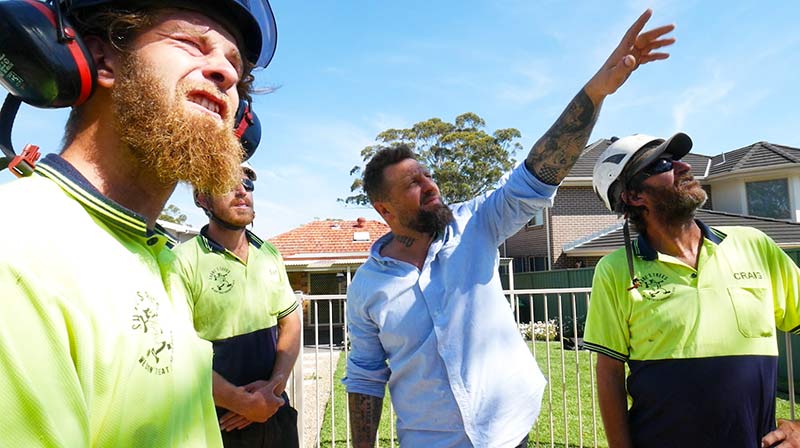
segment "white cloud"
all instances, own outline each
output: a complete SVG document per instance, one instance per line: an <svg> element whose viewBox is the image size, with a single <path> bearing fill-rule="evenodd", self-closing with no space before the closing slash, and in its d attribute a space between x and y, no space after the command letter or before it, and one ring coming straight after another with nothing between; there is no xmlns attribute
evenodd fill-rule
<svg viewBox="0 0 800 448"><path fill-rule="evenodd" d="M525 66L516 68L512 72L518 80L515 84L508 83L500 84L497 88L496 94L498 101L505 103L511 103L519 105L527 105L549 94L554 86L554 81L544 63L532 63Z"/></svg>
<svg viewBox="0 0 800 448"><path fill-rule="evenodd" d="M679 96L679 100L673 108L673 120L674 128L678 129L682 129L686 127L687 118L691 115L702 112L706 114L711 111L711 107L720 106L735 87L734 80L722 79L718 70L712 77L712 78L700 84L692 86L684 90Z"/></svg>

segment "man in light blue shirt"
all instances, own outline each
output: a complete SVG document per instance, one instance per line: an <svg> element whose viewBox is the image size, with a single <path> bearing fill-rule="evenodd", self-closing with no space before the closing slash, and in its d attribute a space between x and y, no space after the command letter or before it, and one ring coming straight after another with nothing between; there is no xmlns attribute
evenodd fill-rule
<svg viewBox="0 0 800 448"><path fill-rule="evenodd" d="M669 56L652 50L671 44L675 39L662 37L674 27L665 26L639 34L652 13L648 10L635 22L601 69L582 89L547 133L536 143L525 160L494 191L450 208L442 203L438 187L407 146L400 145L380 151L366 166L363 187L371 202L392 230L371 248L371 258L359 269L348 292L347 314L351 345L344 382L348 392L354 447L374 447L385 388L388 382L398 419L398 433L402 447L526 447L527 435L538 415L545 380L517 330L499 279L497 247L529 221L539 209L550 205L557 187L584 149L604 98L618 89L638 65Z"/></svg>

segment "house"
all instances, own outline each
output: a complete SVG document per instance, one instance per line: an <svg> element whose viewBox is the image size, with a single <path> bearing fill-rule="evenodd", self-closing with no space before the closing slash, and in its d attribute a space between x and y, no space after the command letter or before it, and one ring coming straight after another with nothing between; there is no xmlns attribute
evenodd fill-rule
<svg viewBox="0 0 800 448"><path fill-rule="evenodd" d="M157 223L163 227L178 243L184 242L199 234L199 229L184 225L162 220L157 220Z"/></svg>
<svg viewBox="0 0 800 448"><path fill-rule="evenodd" d="M692 173L709 195L709 199L703 208L709 211L724 212L727 225L765 225L771 237L778 226L790 235L783 247L792 248L800 238L800 225L791 225L800 222L800 149L766 142L757 143L715 156L689 153L682 159L692 165ZM599 258L622 244L621 237L616 246L610 245L587 244L591 241L611 242L622 225L621 219L606 209L592 188L592 169L599 155L612 143L612 139L601 139L588 146L563 182L554 200L553 207L544 210L500 247L501 256L513 257L514 272L523 272L593 266ZM702 215L701 220L715 215Z"/></svg>
<svg viewBox="0 0 800 448"><path fill-rule="evenodd" d="M307 299L303 301L304 337L306 343L326 344L333 333L335 343L340 343L344 321L344 301L323 296L345 294L355 270L368 259L370 246L379 238L389 232L389 226L381 222L359 218L354 221L331 219L314 221L276 236L268 240L282 253L292 288ZM312 301L309 295L314 296Z"/></svg>

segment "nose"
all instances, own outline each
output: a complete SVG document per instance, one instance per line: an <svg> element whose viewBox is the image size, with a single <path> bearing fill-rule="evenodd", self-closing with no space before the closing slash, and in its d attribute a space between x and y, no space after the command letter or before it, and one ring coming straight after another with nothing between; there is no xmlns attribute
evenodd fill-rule
<svg viewBox="0 0 800 448"><path fill-rule="evenodd" d="M678 174L690 171L692 167L689 163L680 160L677 160L673 161L673 170Z"/></svg>
<svg viewBox="0 0 800 448"><path fill-rule="evenodd" d="M237 69L231 61L220 51L215 51L207 55L207 62L203 69L203 76L212 82L223 92L229 93L230 88L235 87L238 82L240 77ZM235 101L238 103L238 94Z"/></svg>
<svg viewBox="0 0 800 448"><path fill-rule="evenodd" d="M235 197L242 197L247 195L247 191L242 183L243 182L238 182L236 186L233 191L235 193Z"/></svg>

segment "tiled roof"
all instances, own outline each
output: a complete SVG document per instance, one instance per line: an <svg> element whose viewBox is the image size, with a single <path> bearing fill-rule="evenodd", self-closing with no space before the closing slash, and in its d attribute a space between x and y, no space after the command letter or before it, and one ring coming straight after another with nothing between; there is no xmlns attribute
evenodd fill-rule
<svg viewBox="0 0 800 448"><path fill-rule="evenodd" d="M796 164L800 165L800 148L785 146L761 141L748 146L724 153L713 157L710 172L710 176L725 174L730 172L748 169L761 168L787 164Z"/></svg>
<svg viewBox="0 0 800 448"><path fill-rule="evenodd" d="M269 240L281 253L284 258L300 255L303 258L327 258L336 257L340 258L367 253L374 242L389 231L389 226L382 222L360 218L356 221L336 220L324 220L314 221L274 237Z"/></svg>
<svg viewBox="0 0 800 448"><path fill-rule="evenodd" d="M780 246L786 248L800 247L800 223L787 221L701 209L696 212L696 217L709 226L747 226L756 228L767 234ZM622 220L619 223L613 226L581 240L570 243L564 245L564 252L570 256L597 256L606 254L624 245L622 226ZM637 234L631 225L631 237L636 238Z"/></svg>
<svg viewBox="0 0 800 448"><path fill-rule="evenodd" d="M568 174L566 180L578 178L586 178L591 179L594 166L596 161L602 152L611 145L613 139L601 139L588 145L582 154ZM692 173L695 178L702 179L707 175L707 168L709 164L710 157L701 154L689 153L682 159L692 166Z"/></svg>

